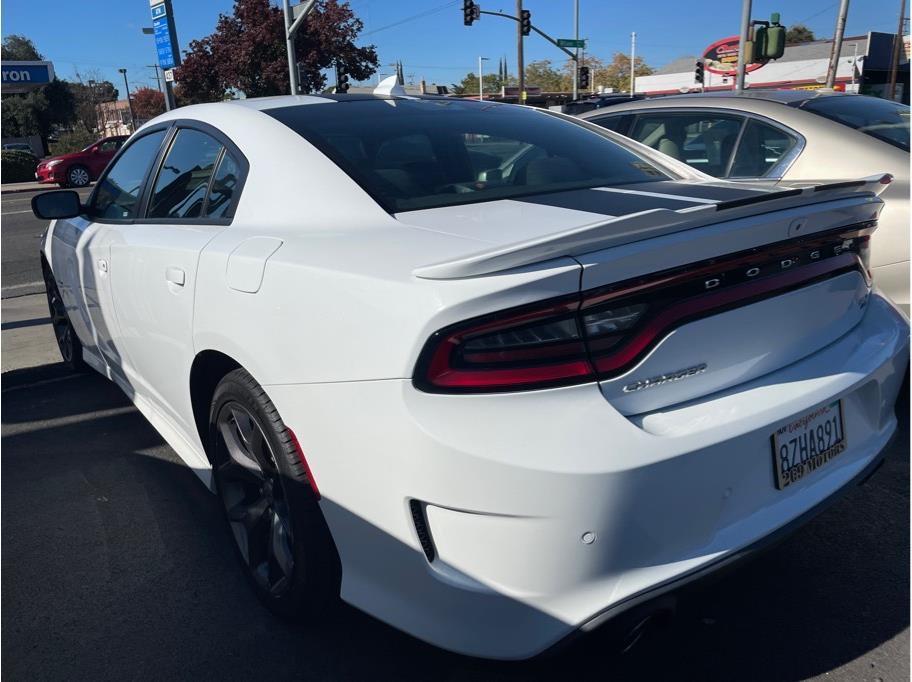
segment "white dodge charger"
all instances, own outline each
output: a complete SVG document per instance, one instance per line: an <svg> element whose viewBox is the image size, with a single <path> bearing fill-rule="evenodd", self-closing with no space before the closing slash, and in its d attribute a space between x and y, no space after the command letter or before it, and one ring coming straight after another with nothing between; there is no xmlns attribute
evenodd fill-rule
<svg viewBox="0 0 912 682"><path fill-rule="evenodd" d="M867 248L890 176L768 189L720 182L612 132L555 113L510 105L394 95L268 98L179 108L144 125L113 159L85 205L67 191L36 195L32 208L51 223L40 248L53 324L63 357L75 370L87 365L117 383L178 454L221 497L242 564L262 601L283 615L312 618L340 598L406 632L447 649L486 657L523 659L620 615L645 617L676 588L751 552L817 511L839 491L871 474L896 428L894 404L908 364L909 322L872 287ZM813 576L782 575L784 585L813 580Z"/></svg>

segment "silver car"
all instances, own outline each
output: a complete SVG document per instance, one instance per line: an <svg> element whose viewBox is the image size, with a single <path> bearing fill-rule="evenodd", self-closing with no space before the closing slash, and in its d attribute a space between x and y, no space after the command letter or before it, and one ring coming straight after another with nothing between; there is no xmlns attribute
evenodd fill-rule
<svg viewBox="0 0 912 682"><path fill-rule="evenodd" d="M877 286L909 312L909 248L910 244L909 185L910 107L882 99L860 95L791 90L681 95L631 102L581 114L579 117L634 139L715 177L756 182L823 180L854 178L885 172L894 175L894 181L881 196L886 202L872 246L871 261Z"/></svg>

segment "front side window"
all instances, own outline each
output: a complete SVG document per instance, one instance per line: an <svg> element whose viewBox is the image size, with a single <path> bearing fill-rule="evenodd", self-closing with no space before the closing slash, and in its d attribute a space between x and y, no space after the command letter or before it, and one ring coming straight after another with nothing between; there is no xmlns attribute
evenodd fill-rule
<svg viewBox="0 0 912 682"><path fill-rule="evenodd" d="M123 139L109 139L101 142L98 146L99 150L103 152L113 152L117 150L121 147L123 143Z"/></svg>
<svg viewBox="0 0 912 682"><path fill-rule="evenodd" d="M640 142L712 176L723 177L736 144L743 119L737 116L708 113L687 113L664 112L638 115L628 136Z"/></svg>
<svg viewBox="0 0 912 682"><path fill-rule="evenodd" d="M211 136L193 129L180 129L172 142L156 179L147 217L152 218L172 218L179 219L201 217L207 194L210 178L223 146Z"/></svg>
<svg viewBox="0 0 912 682"><path fill-rule="evenodd" d="M765 176L797 143L796 138L779 128L752 119L748 121L738 145L732 165L729 177L736 177L747 178Z"/></svg>
<svg viewBox="0 0 912 682"><path fill-rule="evenodd" d="M394 212L503 199L571 189L665 180L670 175L645 159L595 131L543 112L503 104L470 102L451 99L365 99L320 106L297 105L264 111L310 141L389 211Z"/></svg>
<svg viewBox="0 0 912 682"><path fill-rule="evenodd" d="M113 220L131 219L135 217L141 194L143 181L157 155L167 130L159 130L136 139L119 157L99 184L90 207L90 213L93 218Z"/></svg>

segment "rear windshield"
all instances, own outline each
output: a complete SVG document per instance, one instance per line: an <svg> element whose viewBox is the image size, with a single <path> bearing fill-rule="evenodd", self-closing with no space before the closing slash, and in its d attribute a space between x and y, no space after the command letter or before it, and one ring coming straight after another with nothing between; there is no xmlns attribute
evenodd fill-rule
<svg viewBox="0 0 912 682"><path fill-rule="evenodd" d="M272 109L265 112L299 133L335 162L390 213L598 186L637 183L669 179L667 174L602 134L545 113L506 104L472 102L453 99L371 99L320 105L302 105Z"/></svg>
<svg viewBox="0 0 912 682"><path fill-rule="evenodd" d="M882 140L908 151L910 147L910 108L904 105L875 97L847 95L809 99L801 108L834 120L871 136Z"/></svg>

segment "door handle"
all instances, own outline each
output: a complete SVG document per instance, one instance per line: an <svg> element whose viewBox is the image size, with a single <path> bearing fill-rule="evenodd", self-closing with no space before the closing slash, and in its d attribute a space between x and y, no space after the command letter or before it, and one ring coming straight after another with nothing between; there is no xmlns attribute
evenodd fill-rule
<svg viewBox="0 0 912 682"><path fill-rule="evenodd" d="M176 267L167 267L165 275L167 281L178 286L184 286L186 278L186 274L183 269Z"/></svg>
<svg viewBox="0 0 912 682"><path fill-rule="evenodd" d="M104 259L98 259L97 265L99 272L104 273L108 273L108 262Z"/></svg>

